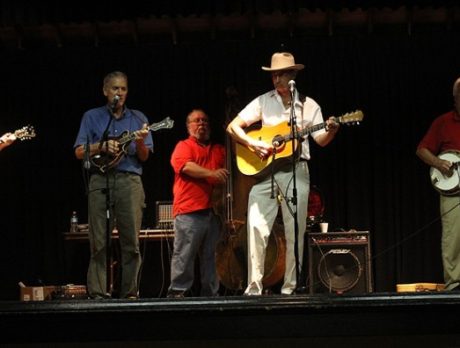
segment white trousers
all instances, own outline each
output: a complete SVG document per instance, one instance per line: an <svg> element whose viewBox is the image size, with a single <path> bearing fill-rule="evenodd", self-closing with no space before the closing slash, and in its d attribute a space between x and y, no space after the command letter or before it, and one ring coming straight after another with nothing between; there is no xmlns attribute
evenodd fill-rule
<svg viewBox="0 0 460 348"><path fill-rule="evenodd" d="M296 208L292 203L293 191L293 178L291 165L287 165L275 174L275 197L281 197L281 199L270 199L272 186L270 176L253 186L250 192L248 202L248 222L247 226L248 246L248 285L245 291L246 295L262 295L263 287L262 281L264 273L264 264L269 237L281 203L286 242L286 268L281 293L290 294L297 288L296 280L297 276L294 250L295 236L294 218L293 213ZM301 272L308 205L308 199L310 183L307 161L300 161L296 166L298 230L299 274Z"/></svg>

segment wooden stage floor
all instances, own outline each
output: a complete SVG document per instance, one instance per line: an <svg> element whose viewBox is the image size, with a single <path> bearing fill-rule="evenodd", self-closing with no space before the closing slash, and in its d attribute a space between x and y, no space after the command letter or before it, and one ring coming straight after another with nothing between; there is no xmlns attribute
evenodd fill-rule
<svg viewBox="0 0 460 348"><path fill-rule="evenodd" d="M373 293L358 295L334 295L324 294L284 296L280 295L169 299L107 300L55 300L39 302L0 301L0 346L70 346L99 347L103 346L122 347L233 347L239 348L259 346L272 347L305 347L308 343L312 347L410 347L416 344L420 347L460 347L460 292L421 292L415 293Z"/></svg>

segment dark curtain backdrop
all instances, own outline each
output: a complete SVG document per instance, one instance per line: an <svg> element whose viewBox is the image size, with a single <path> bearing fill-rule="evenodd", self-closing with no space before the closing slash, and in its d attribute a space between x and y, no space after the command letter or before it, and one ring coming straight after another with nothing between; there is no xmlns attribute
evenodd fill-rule
<svg viewBox="0 0 460 348"><path fill-rule="evenodd" d="M64 241L63 232L67 230L72 209L77 211L81 222L86 222L87 214L85 189L80 162L74 158L73 145L83 111L103 104L102 77L111 70L122 70L129 75L129 107L144 111L151 122L158 122L168 115L176 121L174 129L154 133L155 153L146 163L143 178L147 199L144 226L153 226L155 217L155 201L172 199L171 189L173 177L169 164L169 157L176 142L186 136L184 123L186 114L194 107L203 107L212 118L215 138L223 143L227 87L234 86L238 91L242 105L271 88L270 76L259 67L269 64L271 53L280 50L281 41L306 68L297 78L298 89L321 104L324 116L337 115L357 109L364 110L365 120L358 126L343 126L334 142L324 149L313 145L310 167L312 183L318 186L325 197L326 217L332 230L351 229L371 231L374 284L376 291L394 291L397 283L420 282L442 282L438 194L432 189L428 177L428 168L415 157L415 147L434 118L452 108L452 85L460 70L457 49L460 45L460 36L442 31L409 36L405 34L312 36L282 40L265 39L249 40L222 40L142 46L52 48L3 52L0 58L0 133L16 129L26 124L34 125L38 134L35 139L17 143L0 153L0 178L2 182L0 232L1 299L17 299L19 282L53 284L82 283L85 274L73 274L66 265L71 262L87 263L87 245L81 244L81 252L69 252L69 241ZM147 264L146 269L156 273L162 271ZM147 255L146 260L155 260L155 255ZM147 292L143 296L155 296Z"/></svg>

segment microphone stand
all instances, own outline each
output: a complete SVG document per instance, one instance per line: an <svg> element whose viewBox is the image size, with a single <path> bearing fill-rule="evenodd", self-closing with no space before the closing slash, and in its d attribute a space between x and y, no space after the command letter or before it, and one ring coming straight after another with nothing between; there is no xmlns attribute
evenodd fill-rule
<svg viewBox="0 0 460 348"><path fill-rule="evenodd" d="M112 264L111 246L112 242L111 237L112 232L110 229L110 221L111 217L110 212L110 195L109 176L109 172L106 170L104 174L106 179L105 197L106 207L106 293L111 295L112 291ZM101 150L105 142L106 148L106 152L108 147L108 135L110 126L113 120L114 116L115 107L113 105L110 109L110 113L109 120L107 124L106 128L102 136L99 148ZM109 162L109 157L107 152L105 157L106 165L105 167L106 169Z"/></svg>
<svg viewBox="0 0 460 348"><path fill-rule="evenodd" d="M300 277L300 273L299 250L299 229L298 220L297 197L296 172L296 143L298 140L298 135L296 118L295 109L295 88L291 85L291 100L290 123L290 127L292 143L292 152L293 156L292 159L293 195L291 201L294 207L293 215L294 217L294 252L295 260L296 282L296 287L295 292L299 291Z"/></svg>
<svg viewBox="0 0 460 348"><path fill-rule="evenodd" d="M86 144L84 146L84 155L82 168L83 168L82 172L85 188L85 194L88 198L89 190L89 182L91 165L90 156L90 149L89 136L87 136Z"/></svg>
<svg viewBox="0 0 460 348"><path fill-rule="evenodd" d="M273 149L272 157L271 174L271 192L270 199L274 199L275 197L274 188L275 182L274 177L275 173L274 164L276 157L276 148Z"/></svg>

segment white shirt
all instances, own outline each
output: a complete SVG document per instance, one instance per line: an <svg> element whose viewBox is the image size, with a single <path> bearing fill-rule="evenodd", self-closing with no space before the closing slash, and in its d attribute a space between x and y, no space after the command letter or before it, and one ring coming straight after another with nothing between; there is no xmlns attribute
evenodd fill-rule
<svg viewBox="0 0 460 348"><path fill-rule="evenodd" d="M263 126L274 126L284 122L288 122L290 118L291 107L285 108L281 97L275 89L271 91L259 96L250 102L238 115L248 126L261 120ZM295 110L297 125L300 130L319 124L324 122L320 106L312 99L307 96L302 103L299 99L299 94L296 90L295 95ZM308 139L308 133L302 143L302 150L301 157L307 159L311 159ZM321 129L311 134L314 139L318 134L324 133L325 129Z"/></svg>

